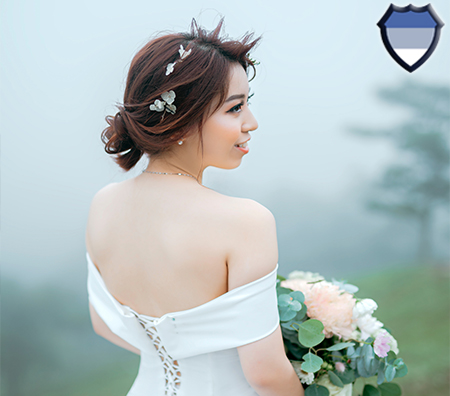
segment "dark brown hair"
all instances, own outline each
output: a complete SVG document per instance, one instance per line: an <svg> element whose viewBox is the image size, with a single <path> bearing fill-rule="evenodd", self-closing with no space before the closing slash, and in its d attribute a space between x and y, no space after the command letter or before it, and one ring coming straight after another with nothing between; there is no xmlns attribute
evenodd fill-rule
<svg viewBox="0 0 450 396"><path fill-rule="evenodd" d="M203 151L202 128L207 117L223 105L228 91L230 71L232 64L240 64L247 73L250 66L254 72L251 81L256 75L255 62L249 56L249 51L257 44L261 37L252 40L254 33L247 33L238 41L219 37L223 22L222 17L216 28L209 33L197 25L195 19L192 20L190 32L170 34L158 37L149 42L134 56L128 73L123 105L116 106L119 110L115 116L109 116L105 118L109 126L104 129L101 135L107 153L117 155L114 159L119 166L127 171L134 167L145 152L149 155L158 155L168 150L177 141L198 130ZM161 100L161 94L172 89L177 94L174 103L176 107L176 114L164 113L150 110L149 106L157 99ZM180 44L187 51L192 50L189 55L180 62ZM172 73L166 76L166 65L177 61ZM215 98L219 99L216 107L211 109L212 103Z"/></svg>

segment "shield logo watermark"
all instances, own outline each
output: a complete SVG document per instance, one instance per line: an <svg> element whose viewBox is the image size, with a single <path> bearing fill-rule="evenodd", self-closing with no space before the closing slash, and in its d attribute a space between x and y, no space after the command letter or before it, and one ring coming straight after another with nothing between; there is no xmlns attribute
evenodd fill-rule
<svg viewBox="0 0 450 396"><path fill-rule="evenodd" d="M434 51L438 43L441 29L444 24L437 15L430 4L422 7L416 7L411 4L405 7L401 7L391 4L383 16L377 24L381 31L381 36L385 47L394 60L401 66L409 72L412 72L425 63Z"/></svg>

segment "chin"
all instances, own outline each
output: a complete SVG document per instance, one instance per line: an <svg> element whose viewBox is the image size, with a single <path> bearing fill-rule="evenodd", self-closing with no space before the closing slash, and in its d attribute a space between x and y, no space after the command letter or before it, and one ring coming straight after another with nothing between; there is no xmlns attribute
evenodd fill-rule
<svg viewBox="0 0 450 396"><path fill-rule="evenodd" d="M234 169L240 166L241 164L241 160L236 160L234 161L230 161L226 163L222 163L214 165L216 168L225 169Z"/></svg>

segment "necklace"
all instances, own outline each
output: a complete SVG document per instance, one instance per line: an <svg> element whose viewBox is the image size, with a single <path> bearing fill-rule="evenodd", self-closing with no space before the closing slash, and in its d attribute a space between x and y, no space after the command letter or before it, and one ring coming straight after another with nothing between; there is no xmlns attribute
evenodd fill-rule
<svg viewBox="0 0 450 396"><path fill-rule="evenodd" d="M172 173L160 172L146 171L145 168L142 172L142 173L146 172L147 173L162 174L169 175L183 175L191 177L197 180L194 176L188 174L180 173Z"/></svg>

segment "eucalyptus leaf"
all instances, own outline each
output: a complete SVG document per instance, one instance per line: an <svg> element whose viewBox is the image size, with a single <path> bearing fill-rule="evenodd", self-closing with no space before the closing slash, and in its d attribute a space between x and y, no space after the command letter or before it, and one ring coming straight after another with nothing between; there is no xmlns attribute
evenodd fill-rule
<svg viewBox="0 0 450 396"><path fill-rule="evenodd" d="M297 315L297 311L293 310L290 306L281 306L283 307L279 307L279 313L280 321L288 321L292 319Z"/></svg>
<svg viewBox="0 0 450 396"><path fill-rule="evenodd" d="M281 323L281 326L283 337L286 338L290 339L293 342L297 342L298 344L298 333L296 329L289 326L287 325L289 324L293 324L292 320L287 322L285 322Z"/></svg>
<svg viewBox="0 0 450 396"><path fill-rule="evenodd" d="M364 387L362 396L381 396L380 390L372 385L368 384L367 383Z"/></svg>
<svg viewBox="0 0 450 396"><path fill-rule="evenodd" d="M403 360L401 358L397 358L393 363L393 364L397 369L403 366L404 364Z"/></svg>
<svg viewBox="0 0 450 396"><path fill-rule="evenodd" d="M341 350L348 347L353 346L356 344L352 342L344 342L342 343L338 343L333 345L333 346L326 348L326 350L331 351L336 351Z"/></svg>
<svg viewBox="0 0 450 396"><path fill-rule="evenodd" d="M288 321L294 318L297 314L297 312L301 310L302 304L291 296L292 295L283 294L278 297L278 306L280 318L280 321Z"/></svg>
<svg viewBox="0 0 450 396"><path fill-rule="evenodd" d="M306 347L313 347L317 345L324 340L325 336L323 333L324 328L323 323L316 319L310 319L300 324L299 328L298 337L299 342Z"/></svg>
<svg viewBox="0 0 450 396"><path fill-rule="evenodd" d="M308 349L304 348L301 348L297 343L293 343L288 340L284 340L285 347L286 345L288 349L290 354L295 358L295 360L301 361L306 353L308 353Z"/></svg>
<svg viewBox="0 0 450 396"><path fill-rule="evenodd" d="M370 376L366 369L364 364L364 360L361 358L357 358L356 361L357 372L358 372L360 376L367 378L370 377Z"/></svg>
<svg viewBox="0 0 450 396"><path fill-rule="evenodd" d="M379 385L383 383L385 378L385 374L384 373L386 364L384 360L381 360L380 363L378 371L377 382L378 386Z"/></svg>
<svg viewBox="0 0 450 396"><path fill-rule="evenodd" d="M343 388L344 386L344 384L340 378L332 371L328 371L329 378L332 383L337 386Z"/></svg>
<svg viewBox="0 0 450 396"><path fill-rule="evenodd" d="M289 331L295 331L295 336L297 333L291 326L294 322L294 320L290 320L290 321L280 323L281 328L283 329L283 328Z"/></svg>
<svg viewBox="0 0 450 396"><path fill-rule="evenodd" d="M293 290L286 288L280 286L276 288L278 298L280 295L287 294L288 294Z"/></svg>
<svg viewBox="0 0 450 396"><path fill-rule="evenodd" d="M302 304L302 307L300 311L299 310L296 316L293 320L297 322L298 323L304 321L304 320L306 316L307 310L307 306L304 304Z"/></svg>
<svg viewBox="0 0 450 396"><path fill-rule="evenodd" d="M374 352L372 346L367 344L364 344L362 348L362 352L361 354L364 360L364 362L366 369L368 369L370 364L370 362L373 358L374 360Z"/></svg>
<svg viewBox="0 0 450 396"><path fill-rule="evenodd" d="M281 281L283 281L287 279L281 275L277 274L277 279Z"/></svg>
<svg viewBox="0 0 450 396"><path fill-rule="evenodd" d="M372 377L378 374L380 364L380 360L376 359L373 359L370 364L369 370L368 370Z"/></svg>
<svg viewBox="0 0 450 396"><path fill-rule="evenodd" d="M395 375L395 377L401 377L405 376L408 372L408 370L406 364L404 364L399 368L397 368Z"/></svg>
<svg viewBox="0 0 450 396"><path fill-rule="evenodd" d="M395 383L385 383L378 386L379 390L380 388L381 394L383 396L400 396L402 393L401 389L399 385Z"/></svg>
<svg viewBox="0 0 450 396"><path fill-rule="evenodd" d="M314 373L320 370L321 366L323 362L322 358L310 352L303 356L304 361L301 366L301 369L306 372L310 373Z"/></svg>
<svg viewBox="0 0 450 396"><path fill-rule="evenodd" d="M352 346L348 348L347 352L347 356L352 359L359 357L361 354L361 348L359 345L356 349Z"/></svg>
<svg viewBox="0 0 450 396"><path fill-rule="evenodd" d="M293 298L290 294L282 294L278 299L278 306L283 307L293 307L291 308L298 312L302 309L302 303L298 301Z"/></svg>
<svg viewBox="0 0 450 396"><path fill-rule="evenodd" d="M396 368L394 366L390 365L388 365L385 371L385 375L386 379L387 382L391 382L395 376L396 372Z"/></svg>
<svg viewBox="0 0 450 396"><path fill-rule="evenodd" d="M357 372L357 364L358 358L352 358L348 364L349 364L351 368Z"/></svg>
<svg viewBox="0 0 450 396"><path fill-rule="evenodd" d="M355 371L351 369L347 369L342 373L336 370L333 371L334 375L335 374L340 378L343 383L344 384L348 384L353 383L356 379L355 375Z"/></svg>
<svg viewBox="0 0 450 396"><path fill-rule="evenodd" d="M352 294L353 294L360 290L359 289L357 286L350 284L347 283L347 281L339 281L334 278L332 278L332 283L335 285L339 286L339 288Z"/></svg>
<svg viewBox="0 0 450 396"><path fill-rule="evenodd" d="M388 353L387 360L388 363L392 363L397 357L395 353L391 349Z"/></svg>
<svg viewBox="0 0 450 396"><path fill-rule="evenodd" d="M341 362L346 362L347 360L348 359L344 358L343 353L339 351L334 351L330 356L331 358L334 363Z"/></svg>
<svg viewBox="0 0 450 396"><path fill-rule="evenodd" d="M330 394L327 388L323 386L315 384L312 384L306 388L304 393L305 395L306 396L329 396Z"/></svg>
<svg viewBox="0 0 450 396"><path fill-rule="evenodd" d="M300 291L294 291L290 293L290 296L295 300L301 303L304 303L305 299L305 298L304 294Z"/></svg>

